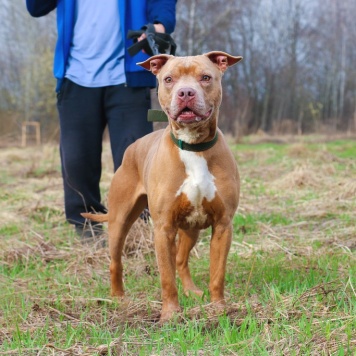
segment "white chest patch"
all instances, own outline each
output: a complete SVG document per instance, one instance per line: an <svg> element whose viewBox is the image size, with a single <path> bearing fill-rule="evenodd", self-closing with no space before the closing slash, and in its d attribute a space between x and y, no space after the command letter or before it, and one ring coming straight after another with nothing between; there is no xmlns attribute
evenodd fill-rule
<svg viewBox="0 0 356 356"><path fill-rule="evenodd" d="M190 128L184 128L184 127L178 130L177 131L177 138L185 142L190 143L194 141L199 138L199 133L197 132L192 131ZM191 151L190 153L192 153Z"/></svg>
<svg viewBox="0 0 356 356"><path fill-rule="evenodd" d="M177 191L176 196L185 193L188 199L194 208L193 212L186 218L188 223L195 224L203 224L206 220L206 215L203 210L202 206L202 202L205 197L207 201L211 201L215 198L216 187L214 182L215 178L209 171L207 163L205 159L194 152L180 150L180 157L185 166L187 177Z"/></svg>

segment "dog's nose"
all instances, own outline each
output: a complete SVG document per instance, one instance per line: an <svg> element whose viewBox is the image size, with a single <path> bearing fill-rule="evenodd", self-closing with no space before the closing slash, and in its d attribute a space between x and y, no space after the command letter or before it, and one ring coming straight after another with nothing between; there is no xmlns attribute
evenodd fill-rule
<svg viewBox="0 0 356 356"><path fill-rule="evenodd" d="M195 98L196 92L194 89L187 87L185 88L183 88L179 89L178 94L178 98L183 101L187 102Z"/></svg>

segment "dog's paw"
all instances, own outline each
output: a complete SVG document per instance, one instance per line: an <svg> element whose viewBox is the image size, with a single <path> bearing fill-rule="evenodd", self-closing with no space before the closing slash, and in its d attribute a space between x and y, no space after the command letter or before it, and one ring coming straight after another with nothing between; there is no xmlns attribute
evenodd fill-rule
<svg viewBox="0 0 356 356"><path fill-rule="evenodd" d="M111 290L111 294L110 292L111 297L112 297L116 298L115 297L120 300L121 300L125 299L125 295L123 291L119 290Z"/></svg>
<svg viewBox="0 0 356 356"><path fill-rule="evenodd" d="M226 310L226 303L224 299L219 299L221 300L217 300L213 301L213 299L209 305L211 309L218 313L223 312Z"/></svg>
<svg viewBox="0 0 356 356"><path fill-rule="evenodd" d="M181 312L179 311L181 311L179 307L175 307L175 308L168 309L166 310L162 310L161 315L159 321L160 324L163 324L171 320Z"/></svg>
<svg viewBox="0 0 356 356"><path fill-rule="evenodd" d="M192 296L195 297L202 298L204 294L204 292L198 288L193 288L195 289L186 289L184 290L184 294L188 297Z"/></svg>

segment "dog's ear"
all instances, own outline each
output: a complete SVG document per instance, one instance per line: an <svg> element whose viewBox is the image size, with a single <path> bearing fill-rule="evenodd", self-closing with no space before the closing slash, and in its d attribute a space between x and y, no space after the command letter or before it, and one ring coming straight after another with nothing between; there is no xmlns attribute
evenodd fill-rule
<svg viewBox="0 0 356 356"><path fill-rule="evenodd" d="M233 56L224 52L218 51L214 51L203 54L206 56L215 64L217 65L220 70L220 71L225 72L228 67L233 65L242 60L242 56Z"/></svg>
<svg viewBox="0 0 356 356"><path fill-rule="evenodd" d="M157 75L160 71L161 69L164 65L169 59L175 57L171 55L161 54L160 55L156 55L151 57L145 61L136 64L146 69L151 71L154 75Z"/></svg>

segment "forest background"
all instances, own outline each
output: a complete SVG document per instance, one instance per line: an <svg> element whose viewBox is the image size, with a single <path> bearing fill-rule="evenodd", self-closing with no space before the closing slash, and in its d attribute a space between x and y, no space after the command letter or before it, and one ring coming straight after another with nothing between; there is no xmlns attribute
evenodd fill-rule
<svg viewBox="0 0 356 356"><path fill-rule="evenodd" d="M221 50L244 57L243 61L229 70L224 77L224 102L221 109L220 125L224 132L237 137L261 131L271 134L294 134L317 133L327 134L341 132L350 134L356 130L356 14L356 0L236 0L229 2L218 0L211 1L179 0L177 4L177 27L173 36L178 45L177 55L194 55L213 50ZM52 72L53 53L56 39L56 25L55 12L41 19L34 19L27 13L24 1L0 0L0 138L2 142L17 140L23 121L40 121L44 143L58 139L58 123L56 107L55 82Z"/></svg>

